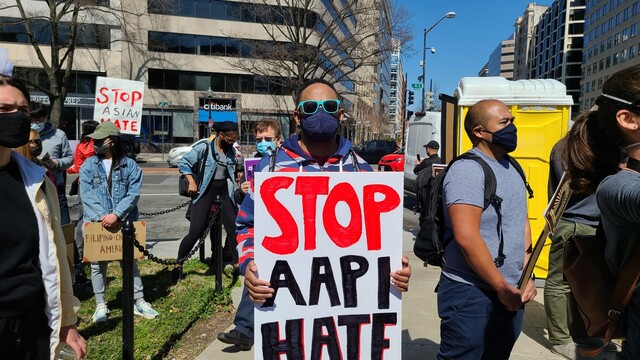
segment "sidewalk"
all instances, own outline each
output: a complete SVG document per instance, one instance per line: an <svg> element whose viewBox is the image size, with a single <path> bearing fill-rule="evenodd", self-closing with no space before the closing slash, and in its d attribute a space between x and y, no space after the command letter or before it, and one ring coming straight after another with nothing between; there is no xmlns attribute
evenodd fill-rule
<svg viewBox="0 0 640 360"><path fill-rule="evenodd" d="M439 318L437 314L437 300L436 295L433 291L438 281L440 274L439 268L421 266L422 262L413 255L413 234L405 231L403 235L403 247L405 254L409 256L412 267L412 275L409 292L403 296L403 344L402 359L410 360L417 359L434 359L437 353L440 339L439 330ZM546 334L546 321L543 300L543 289L538 287L538 295L526 308L524 325L523 330L515 346L510 359L518 360L533 359L564 359L553 354L548 350L549 344ZM234 360L246 360L253 359L253 351L237 352L235 347L214 340L195 360L223 359ZM232 293L233 301L236 307L240 299L242 288L235 288ZM607 353L603 356L591 358L599 360L613 359L613 354Z"/></svg>

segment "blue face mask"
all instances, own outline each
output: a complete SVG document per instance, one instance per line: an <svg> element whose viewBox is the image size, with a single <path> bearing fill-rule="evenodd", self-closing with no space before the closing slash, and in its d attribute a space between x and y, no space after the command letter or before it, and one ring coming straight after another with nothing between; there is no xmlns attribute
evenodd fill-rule
<svg viewBox="0 0 640 360"><path fill-rule="evenodd" d="M502 148L508 152L514 151L517 147L517 130L516 126L512 123L504 128L499 130L492 133L492 143Z"/></svg>
<svg viewBox="0 0 640 360"><path fill-rule="evenodd" d="M35 123L31 123L31 129L36 130L34 131L41 132L44 128L46 123L44 122L37 122Z"/></svg>
<svg viewBox="0 0 640 360"><path fill-rule="evenodd" d="M275 145L274 141L268 141L265 140L258 142L256 146L258 152L263 156L267 156L271 153L269 152L275 150Z"/></svg>
<svg viewBox="0 0 640 360"><path fill-rule="evenodd" d="M306 136L315 141L326 142L333 140L337 132L339 125L339 121L335 116L324 111L318 111L315 113L304 117L301 122L301 126L302 130Z"/></svg>

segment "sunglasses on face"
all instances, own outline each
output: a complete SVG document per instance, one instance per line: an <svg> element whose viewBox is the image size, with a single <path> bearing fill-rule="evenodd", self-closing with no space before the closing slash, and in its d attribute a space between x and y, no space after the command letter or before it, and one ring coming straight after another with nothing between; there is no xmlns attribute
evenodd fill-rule
<svg viewBox="0 0 640 360"><path fill-rule="evenodd" d="M220 133L222 134L224 138L232 142L235 142L238 138L238 133L236 132L224 132Z"/></svg>
<svg viewBox="0 0 640 360"><path fill-rule="evenodd" d="M319 107L322 107L323 111L330 114L334 114L338 112L340 108L341 101L336 99L330 99L326 100L306 100L299 103L298 107L304 115L310 115L314 114L318 111Z"/></svg>
<svg viewBox="0 0 640 360"><path fill-rule="evenodd" d="M103 146L105 144L109 144L112 142L108 139L99 139L101 140L94 139L94 146L99 147Z"/></svg>

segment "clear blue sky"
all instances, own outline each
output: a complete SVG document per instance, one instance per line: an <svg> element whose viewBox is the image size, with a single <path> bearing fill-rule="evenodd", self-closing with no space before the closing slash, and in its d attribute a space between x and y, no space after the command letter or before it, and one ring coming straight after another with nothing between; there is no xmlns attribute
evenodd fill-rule
<svg viewBox="0 0 640 360"><path fill-rule="evenodd" d="M534 1L514 0L397 0L400 5L408 8L413 16L409 22L414 35L413 46L415 50L415 55L402 57L404 72L408 74L408 89L411 83L417 83L422 70L418 65L422 59L423 29L430 27L448 12L452 11L456 13L456 18L445 19L427 34L427 47L436 47L436 53L432 54L428 50L426 57L426 87L429 88L429 80L433 78L433 85L438 87L438 92L452 95L459 79L466 76L476 76L500 41L507 39L513 33L515 20L523 14L527 4ZM415 91L415 104L408 107L408 110L418 111L421 97L421 91ZM552 3L552 0L535 1L535 3L548 6Z"/></svg>

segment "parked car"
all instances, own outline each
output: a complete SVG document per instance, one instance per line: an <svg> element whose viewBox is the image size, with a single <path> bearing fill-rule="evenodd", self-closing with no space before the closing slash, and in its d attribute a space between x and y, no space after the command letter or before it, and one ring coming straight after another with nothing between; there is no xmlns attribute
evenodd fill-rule
<svg viewBox="0 0 640 360"><path fill-rule="evenodd" d="M378 163L378 171L395 171L404 172L404 148L401 148L390 154L383 156Z"/></svg>
<svg viewBox="0 0 640 360"><path fill-rule="evenodd" d="M354 151L367 162L375 164L379 162L382 157L395 151L399 148L394 140L370 140L372 141L367 141L355 147L354 146Z"/></svg>
<svg viewBox="0 0 640 360"><path fill-rule="evenodd" d="M187 153L195 146L199 144L208 140L207 138L203 138L190 145L186 146L182 146L173 148L169 151L167 159L168 164L172 167L177 167L178 162L182 159L183 156ZM234 145L236 156L239 162L243 158L242 154L240 150L240 145L236 142Z"/></svg>

